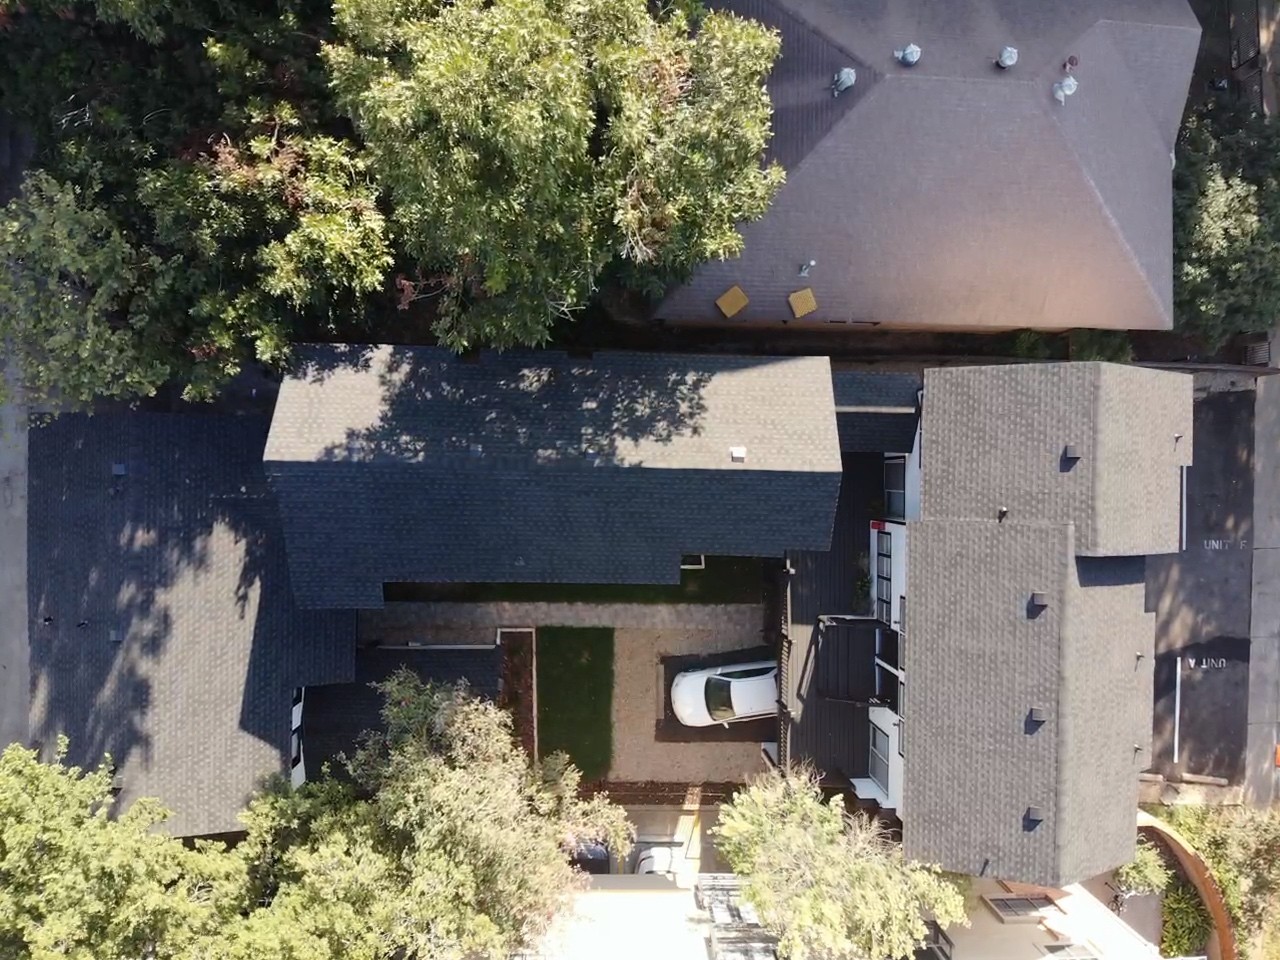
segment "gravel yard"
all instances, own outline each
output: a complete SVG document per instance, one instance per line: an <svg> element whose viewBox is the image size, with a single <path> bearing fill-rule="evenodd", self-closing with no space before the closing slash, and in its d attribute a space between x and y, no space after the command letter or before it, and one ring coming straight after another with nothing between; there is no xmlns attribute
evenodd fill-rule
<svg viewBox="0 0 1280 960"><path fill-rule="evenodd" d="M710 653L758 646L762 641L763 611L757 606L743 605L717 608L724 612L721 624L711 629L645 628L618 628L615 633L613 713L613 748L609 779L631 781L654 780L673 782L740 781L766 768L757 743L658 743L654 737L655 722L662 716L662 698L660 657L673 654Z"/></svg>

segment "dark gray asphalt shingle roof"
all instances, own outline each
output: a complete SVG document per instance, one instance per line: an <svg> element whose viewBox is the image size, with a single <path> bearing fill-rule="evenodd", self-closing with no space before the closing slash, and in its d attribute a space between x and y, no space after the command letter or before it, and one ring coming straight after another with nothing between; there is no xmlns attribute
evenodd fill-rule
<svg viewBox="0 0 1280 960"><path fill-rule="evenodd" d="M70 762L93 766L109 752L123 778L123 800L154 795L176 813L168 828L181 836L238 830L236 814L264 775L282 771L288 755L291 692L294 686L350 680L354 666L355 623L353 614L300 612L292 601L278 514L260 462L268 425L263 418L104 412L95 416L67 415L30 430L28 558L31 668L30 733L51 752L59 732L70 736Z"/></svg>
<svg viewBox="0 0 1280 960"><path fill-rule="evenodd" d="M759 358L603 353L586 362L555 352L483 355L473 363L433 348L318 347L304 349L300 369L281 388L265 459L282 507L295 591L306 606L380 607L384 582L675 582L681 553L780 557L787 548L824 549L829 542L840 479L840 456L827 358ZM731 461L734 445L748 449L745 464Z"/></svg>
<svg viewBox="0 0 1280 960"><path fill-rule="evenodd" d="M906 712L912 723L904 771L904 841L908 855L957 871L1058 887L1097 875L1132 858L1138 774L1150 764L1154 615L1145 611L1145 555L1178 549L1179 475L1191 451L1191 377L1104 364L1043 364L927 371L924 391L922 520L909 524L905 628ZM1065 443L1075 443L1082 458L1068 467L1061 455ZM1023 820L1032 805L1045 814L1039 825ZM1047 711L1043 725L1028 723L1033 706ZM1042 610L1029 606L1033 592L1046 595Z"/></svg>
<svg viewBox="0 0 1280 960"><path fill-rule="evenodd" d="M845 453L909 453L913 448L918 419L918 394L923 380L919 375L907 373L884 373L859 370L837 370L832 373L841 451Z"/></svg>
<svg viewBox="0 0 1280 960"><path fill-rule="evenodd" d="M787 294L811 286L819 308L803 322L873 322L916 326L1167 329L1172 323L1172 231L1170 158L1199 43L1199 26L1185 0L1088 0L1057 4L1038 0L753 0L750 12L785 35L797 34L795 55L781 57L769 82L779 95L772 154L792 160L787 182L762 220L743 226L744 253L736 259L707 264L663 302L657 315L674 322L722 322L714 299L736 283L751 300L734 321L773 323L791 319ZM859 72L853 98L843 113L831 103L832 46ZM1068 55L1078 56L1078 91L1060 107L1050 93ZM916 67L900 67L891 54L910 41L924 50ZM1019 49L1018 65L998 72L992 60L1005 44ZM816 260L809 277L798 277L798 267Z"/></svg>
<svg viewBox="0 0 1280 960"><path fill-rule="evenodd" d="M494 646L478 646L466 649L425 647L409 648L364 648L356 653L354 681L347 683L310 688L306 691L303 711L302 748L308 779L316 779L326 761L337 767L339 754L351 755L365 731L382 732L386 729L381 717L384 696L370 685L385 680L403 666L425 680L449 685L464 680L475 694L491 698L498 697L501 668L501 648Z"/></svg>

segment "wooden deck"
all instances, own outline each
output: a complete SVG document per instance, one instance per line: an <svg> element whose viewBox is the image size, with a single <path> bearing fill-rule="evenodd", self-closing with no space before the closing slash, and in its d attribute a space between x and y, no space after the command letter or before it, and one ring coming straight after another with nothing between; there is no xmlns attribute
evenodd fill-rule
<svg viewBox="0 0 1280 960"><path fill-rule="evenodd" d="M863 577L868 569L870 507L883 494L882 456L876 455L847 456L830 552L798 551L787 556L794 571L789 584L789 619L790 657L783 672L785 677L784 702L789 715L789 760L812 763L828 781L846 781L866 775L869 737L866 706L853 701L865 701L873 689L874 624L867 622L819 627L820 617L865 614L868 604Z"/></svg>

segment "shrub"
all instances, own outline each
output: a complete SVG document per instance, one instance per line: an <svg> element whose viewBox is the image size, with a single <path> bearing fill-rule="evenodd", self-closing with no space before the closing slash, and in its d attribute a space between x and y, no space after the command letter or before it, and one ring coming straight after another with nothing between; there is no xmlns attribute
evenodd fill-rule
<svg viewBox="0 0 1280 960"><path fill-rule="evenodd" d="M1115 881L1120 890L1129 894L1152 894L1162 892L1168 888L1173 878L1173 874L1166 862L1160 849L1144 838L1139 838L1134 859L1117 870L1115 874Z"/></svg>
<svg viewBox="0 0 1280 960"><path fill-rule="evenodd" d="M1161 955L1165 957L1183 957L1202 954L1212 928L1211 920L1197 892L1188 883L1180 880L1166 892L1162 900Z"/></svg>

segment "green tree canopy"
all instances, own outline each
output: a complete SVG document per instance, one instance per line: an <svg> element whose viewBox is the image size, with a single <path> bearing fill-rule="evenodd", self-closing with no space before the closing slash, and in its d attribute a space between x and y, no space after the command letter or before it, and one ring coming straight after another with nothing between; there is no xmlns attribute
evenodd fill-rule
<svg viewBox="0 0 1280 960"><path fill-rule="evenodd" d="M1201 337L1213 349L1237 333L1270 331L1280 317L1280 133L1274 124L1237 106L1212 101L1188 115L1181 131L1174 170L1174 292L1177 326L1184 331Z"/></svg>
<svg viewBox="0 0 1280 960"><path fill-rule="evenodd" d="M166 814L153 801L140 801L114 819L109 816L111 774L38 763L33 752L11 746L0 759L0 955L39 959L132 960L145 957L197 960L502 960L539 937L583 880L567 859L580 843L601 840L623 855L632 834L622 811L603 798L578 798L579 773L560 756L535 766L513 740L508 714L459 687L428 686L406 671L384 683L388 734L367 740L348 762L349 777L325 775L295 791L280 783L253 800L243 817L248 836L231 851L216 843L189 848L155 830Z"/></svg>
<svg viewBox="0 0 1280 960"><path fill-rule="evenodd" d="M912 956L926 935L925 917L934 919L943 927L966 921L963 894L938 868L907 860L877 822L861 814L847 815L840 796L824 802L816 777L808 770L773 771L756 779L723 808L715 835L716 845L733 870L748 879L744 894L759 912L763 923L779 937L780 952L791 960L895 960Z"/></svg>
<svg viewBox="0 0 1280 960"><path fill-rule="evenodd" d="M325 0L98 0L92 3L0 0L0 109L35 134L37 179L0 217L0 255L16 268L0 289L0 335L15 343L34 393L58 392L69 400L147 394L171 379L193 398L208 397L249 358L279 364L300 337L392 338L406 324L456 347L542 343L556 320L585 307L603 282L624 282L653 291L698 263L738 251L737 223L763 213L783 174L760 160L769 138L771 109L763 82L778 51L778 38L758 25L724 14L707 15L694 33L682 12L653 12L643 0L342 0L333 7ZM34 227L53 246L37 248L25 237Z"/></svg>
<svg viewBox="0 0 1280 960"><path fill-rule="evenodd" d="M219 847L189 848L152 830L167 816L155 801L140 801L114 818L110 817L112 775L106 766L91 773L57 762L39 763L35 752L11 744L0 757L0 955L35 960L136 960L141 957L178 958L245 906L242 898L246 873L242 865Z"/></svg>
<svg viewBox="0 0 1280 960"><path fill-rule="evenodd" d="M540 343L555 320L584 305L610 264L656 279L740 250L736 223L761 216L783 176L780 168L759 162L769 137L771 109L763 81L779 51L776 35L729 14L710 13L694 35L685 16L672 10L655 18L644 0L403 0L336 0L339 42L325 51L338 101L364 138L380 183L389 191L398 235L420 270L414 288L439 296L438 334L455 347Z"/></svg>

